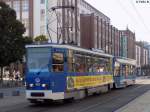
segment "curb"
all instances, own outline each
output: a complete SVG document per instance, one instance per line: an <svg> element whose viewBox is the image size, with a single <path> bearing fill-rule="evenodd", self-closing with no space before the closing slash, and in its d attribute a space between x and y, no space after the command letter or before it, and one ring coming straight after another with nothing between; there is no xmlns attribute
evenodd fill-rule
<svg viewBox="0 0 150 112"><path fill-rule="evenodd" d="M2 93L0 93L0 99L4 98L4 94Z"/></svg>

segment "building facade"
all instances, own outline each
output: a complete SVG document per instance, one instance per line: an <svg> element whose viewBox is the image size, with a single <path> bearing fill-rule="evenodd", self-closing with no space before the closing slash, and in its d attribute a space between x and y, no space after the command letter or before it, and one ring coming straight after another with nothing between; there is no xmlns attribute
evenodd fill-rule
<svg viewBox="0 0 150 112"><path fill-rule="evenodd" d="M61 43L74 44L84 48L90 49L93 48L100 49L104 51L109 54L111 54L117 56L121 56L121 45L120 40L121 42L120 36L120 32L117 28L112 26L110 22L110 18L105 15L92 6L84 0L48 0L47 3L48 8L47 17L48 35L51 39L51 42L57 43Z"/></svg>
<svg viewBox="0 0 150 112"><path fill-rule="evenodd" d="M136 57L137 63L137 67L141 67L149 64L149 51L147 47L146 48L142 42L136 42Z"/></svg>
<svg viewBox="0 0 150 112"><path fill-rule="evenodd" d="M149 56L149 51L147 47L145 47L143 42L136 42L136 52L135 57L136 55L137 67L136 65L137 69L137 75L149 75L149 60L148 62Z"/></svg>
<svg viewBox="0 0 150 112"><path fill-rule="evenodd" d="M133 59L137 58L135 56L135 50L136 52L135 47L135 40L136 42L135 37L135 33L134 33L130 30L128 28L125 30L121 30L120 33L121 31L120 35L121 33L121 37L126 38L127 42L127 58ZM125 49L126 49L126 48L125 47Z"/></svg>
<svg viewBox="0 0 150 112"><path fill-rule="evenodd" d="M144 42L143 41L144 47L148 49L148 54L149 52L148 56L149 54L148 58L148 62L150 65L150 43L146 42Z"/></svg>
<svg viewBox="0 0 150 112"><path fill-rule="evenodd" d="M52 40L56 43L73 43L79 46L83 46L81 44L81 31L80 33L81 27L81 19L80 21L81 16L79 15L84 14L94 14L95 17L96 15L99 19L101 18L109 23L110 21L110 19L102 13L89 4L84 0L48 0L47 2L48 6L47 15L48 15L47 20L48 31L48 35L51 39Z"/></svg>
<svg viewBox="0 0 150 112"><path fill-rule="evenodd" d="M15 10L17 15L17 19L19 20L25 25L26 29L25 36L29 36L34 37L40 35L47 35L50 39L51 42L58 43L74 44L84 48L91 49L93 48L100 49L109 54L111 54L115 56L119 56L133 59L137 59L138 61L138 65L147 63L147 57L145 57L145 60L138 60L140 55L148 56L147 55L147 51L139 49L139 47L135 45L135 33L134 33L127 28L126 30L119 30L115 27L111 25L110 20L110 18L105 15L92 6L84 0L0 0L6 2L9 6ZM141 53L144 52L141 55L139 53Z"/></svg>
<svg viewBox="0 0 150 112"><path fill-rule="evenodd" d="M137 44L136 45L136 55L137 67L141 67L141 46Z"/></svg>
<svg viewBox="0 0 150 112"><path fill-rule="evenodd" d="M127 57L127 38L122 31L120 34L120 38L121 42L120 40L121 47L120 52L122 57Z"/></svg>
<svg viewBox="0 0 150 112"><path fill-rule="evenodd" d="M121 44L122 46L120 35L121 32L116 28L112 26L109 22L107 23L104 19L100 18L93 13L91 14L81 14L80 22L81 40L81 47L90 49L93 48L100 49L102 50L106 53L111 54L115 56L121 56ZM126 46L124 45L126 48L127 46L126 44Z"/></svg>
<svg viewBox="0 0 150 112"><path fill-rule="evenodd" d="M82 48L90 49L95 48L96 45L97 47L98 40L95 44L97 32L94 32L94 29L95 31L97 27L94 23L96 22L96 18L95 18L94 14L81 14L80 23L80 27L81 35L80 35L81 37L80 44Z"/></svg>
<svg viewBox="0 0 150 112"><path fill-rule="evenodd" d="M35 37L44 34L42 35L46 35L46 0L0 0L1 1L5 2L7 4L16 11L17 19L21 21L24 25L26 29L26 31L24 35L25 36Z"/></svg>
<svg viewBox="0 0 150 112"><path fill-rule="evenodd" d="M149 55L148 60L149 65L150 63L150 45L147 46Z"/></svg>

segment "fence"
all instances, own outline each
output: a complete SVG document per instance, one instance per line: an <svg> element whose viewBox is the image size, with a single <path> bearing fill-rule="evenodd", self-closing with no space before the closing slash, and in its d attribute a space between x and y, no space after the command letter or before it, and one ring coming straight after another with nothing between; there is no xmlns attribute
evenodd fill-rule
<svg viewBox="0 0 150 112"><path fill-rule="evenodd" d="M8 80L4 80L0 82L0 88L10 88L19 87L23 87L24 86L24 82L22 81Z"/></svg>

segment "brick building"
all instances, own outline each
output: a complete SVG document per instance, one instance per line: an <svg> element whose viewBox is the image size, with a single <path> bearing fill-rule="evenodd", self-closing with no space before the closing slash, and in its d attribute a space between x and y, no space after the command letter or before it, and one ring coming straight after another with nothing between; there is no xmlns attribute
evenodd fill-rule
<svg viewBox="0 0 150 112"><path fill-rule="evenodd" d="M80 24L81 38L80 43L81 41L81 47L90 49L92 48L101 49L107 53L110 54L117 56L120 56L120 45L121 47L120 38L120 31L116 28L112 26L108 21L108 23L101 18L100 18L93 13L94 14L81 14Z"/></svg>

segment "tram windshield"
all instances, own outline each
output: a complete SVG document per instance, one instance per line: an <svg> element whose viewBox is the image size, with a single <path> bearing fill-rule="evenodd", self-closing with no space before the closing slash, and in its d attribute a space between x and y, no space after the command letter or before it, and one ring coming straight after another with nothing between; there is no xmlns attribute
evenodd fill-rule
<svg viewBox="0 0 150 112"><path fill-rule="evenodd" d="M48 71L48 67L50 56L50 49L48 48L28 48L27 53L27 62L28 70L31 72L38 72L39 70L42 71Z"/></svg>

